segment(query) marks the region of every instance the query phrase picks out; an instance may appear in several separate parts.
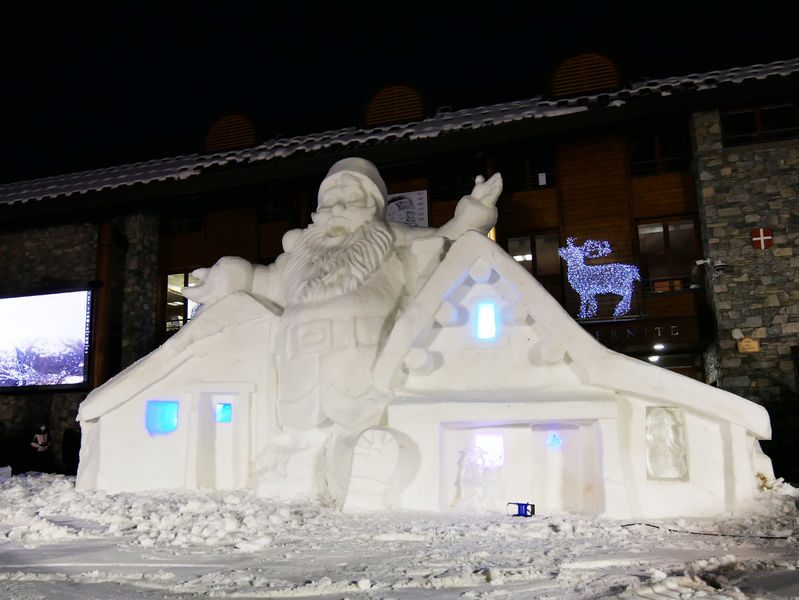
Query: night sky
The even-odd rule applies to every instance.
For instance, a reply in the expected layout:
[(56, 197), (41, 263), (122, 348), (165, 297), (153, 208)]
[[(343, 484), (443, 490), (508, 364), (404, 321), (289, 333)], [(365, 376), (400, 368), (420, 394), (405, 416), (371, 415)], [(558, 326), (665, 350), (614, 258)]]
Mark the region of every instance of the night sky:
[[(421, 90), (429, 110), (446, 105), (456, 108), (520, 99), (541, 94), (556, 63), (570, 54), (586, 50), (602, 52), (617, 62), (625, 80), (630, 81), (799, 57), (799, 10), (794, 2), (697, 3), (641, 3), (610, 11), (599, 3), (560, 3), (521, 10), (496, 7), (482, 12), (438, 8), (413, 11), (408, 3), (371, 3), (372, 8), (341, 13), (296, 2), (278, 9), (265, 2), (253, 3), (261, 9), (230, 3), (216, 10), (196, 6), (98, 10), (33, 8), (5, 15), (2, 30), (4, 124), (0, 183), (200, 151), (208, 128), (219, 117), (240, 111), (254, 120), (259, 142), (278, 134), (291, 135), (357, 125), (367, 99), (384, 84), (409, 83)], [(344, 4), (326, 3), (343, 11)]]

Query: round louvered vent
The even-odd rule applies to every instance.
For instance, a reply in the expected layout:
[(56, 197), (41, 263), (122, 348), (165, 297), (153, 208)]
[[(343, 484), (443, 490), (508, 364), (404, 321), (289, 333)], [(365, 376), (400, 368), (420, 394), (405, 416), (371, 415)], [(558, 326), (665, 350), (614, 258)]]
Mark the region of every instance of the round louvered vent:
[(422, 99), (417, 91), (407, 85), (394, 85), (383, 89), (376, 93), (367, 106), (365, 120), (366, 127), (417, 120), (424, 117), (424, 111)]
[(566, 96), (604, 91), (610, 91), (618, 89), (620, 82), (620, 75), (615, 65), (607, 58), (598, 54), (591, 53), (587, 54), (581, 54), (568, 59), (559, 65), (553, 76), (551, 88), (553, 96)]
[(208, 152), (222, 151), (247, 147), (255, 144), (255, 131), (253, 123), (248, 117), (238, 114), (223, 117), (219, 119), (211, 126), (206, 137), (205, 148)]

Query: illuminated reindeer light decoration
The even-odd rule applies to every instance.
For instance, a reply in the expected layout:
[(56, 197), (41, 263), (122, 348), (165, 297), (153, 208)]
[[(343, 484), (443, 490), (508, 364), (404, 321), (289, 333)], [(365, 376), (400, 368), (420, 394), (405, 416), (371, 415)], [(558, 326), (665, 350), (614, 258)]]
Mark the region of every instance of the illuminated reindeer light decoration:
[(612, 252), (609, 242), (605, 241), (588, 240), (581, 246), (574, 245), (575, 238), (569, 237), (566, 247), (557, 249), (559, 256), (566, 261), (568, 268), (567, 278), (574, 290), (580, 295), (581, 303), (578, 318), (589, 318), (595, 316), (598, 310), (597, 299), (598, 294), (615, 294), (623, 297), (614, 310), (614, 319), (630, 311), (633, 290), (635, 281), (640, 281), (640, 274), (637, 266), (625, 264), (615, 263), (596, 265), (586, 265), (583, 261), (587, 258), (595, 258), (608, 255)]

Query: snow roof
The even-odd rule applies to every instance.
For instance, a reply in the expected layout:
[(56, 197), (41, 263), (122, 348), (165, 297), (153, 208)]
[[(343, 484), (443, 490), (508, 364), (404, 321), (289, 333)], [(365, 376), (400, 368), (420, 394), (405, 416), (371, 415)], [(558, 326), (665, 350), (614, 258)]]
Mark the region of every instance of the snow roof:
[(760, 439), (771, 439), (769, 415), (764, 407), (733, 394), (671, 371), (613, 351), (604, 347), (575, 321), (538, 281), (491, 240), (475, 231), (469, 231), (455, 241), (441, 263), (397, 320), (373, 369), (373, 376), (376, 382), (390, 387), (396, 383), (401, 364), (417, 337), (433, 320), (441, 298), (464, 278), (476, 261), (483, 260), (502, 277), (508, 279), (521, 293), (523, 303), (533, 320), (533, 327), (551, 348), (558, 348), (585, 385), (657, 401), (667, 401), (700, 414), (707, 414), (737, 424)]
[(89, 420), (97, 418), (129, 400), (154, 383), (163, 379), (193, 357), (209, 350), (199, 342), (208, 341), (212, 347), (218, 347), (218, 335), (230, 335), (234, 328), (241, 327), (248, 331), (257, 328), (264, 319), (276, 318), (272, 312), (261, 303), (244, 292), (234, 292), (197, 314), (195, 318), (158, 348), (145, 356), (91, 392), (79, 407), (78, 420)]
[(664, 97), (687, 92), (700, 92), (715, 89), (725, 84), (734, 84), (788, 76), (799, 72), (799, 58), (768, 63), (638, 82), (616, 91), (562, 98), (533, 97), (529, 99), (453, 111), (441, 110), (433, 116), (420, 121), (370, 128), (346, 128), (286, 138), (276, 138), (251, 148), (207, 154), (191, 154), (0, 185), (0, 204), (13, 204), (170, 180), (184, 180), (201, 174), (208, 169), (234, 164), (249, 165), (288, 158), (295, 154), (354, 149), (368, 145), (420, 140), (439, 137), (456, 132), (481, 129), (507, 123), (550, 118), (602, 108), (617, 108), (636, 98), (657, 96)]

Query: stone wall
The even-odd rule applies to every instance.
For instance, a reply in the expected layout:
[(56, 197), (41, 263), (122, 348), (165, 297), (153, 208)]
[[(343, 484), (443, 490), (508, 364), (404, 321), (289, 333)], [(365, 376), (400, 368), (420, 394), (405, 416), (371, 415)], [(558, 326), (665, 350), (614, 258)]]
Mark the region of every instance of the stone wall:
[[(72, 223), (14, 231), (0, 231), (0, 296), (85, 286), (97, 277), (98, 225), (90, 223)], [(120, 367), (125, 368), (154, 349), (158, 273), (159, 220), (156, 212), (118, 216), (113, 222), (127, 241), (126, 250), (110, 284), (121, 289), (122, 306), (120, 312)], [(46, 423), (51, 430), (52, 446), (48, 470), (73, 473), (77, 467), (75, 454), (79, 445), (79, 425), (75, 420), (79, 404), (86, 397), (86, 392), (53, 393), (24, 392), (0, 394), (0, 466), (11, 463), (16, 471), (39, 467), (32, 460), (30, 444), (36, 425)]]
[(14, 294), (27, 291), (39, 291), (44, 288), (84, 286), (95, 277), (95, 270), (97, 246), (97, 228), (94, 224), (76, 223), (18, 231), (0, 232), (0, 291)]
[[(698, 183), (700, 216), (703, 226), (704, 256), (714, 262), (721, 260), (728, 264), (725, 274), (713, 277), (713, 267), (706, 267), (708, 295), (718, 328), (717, 345), (709, 351), (717, 356), (706, 363), (716, 366), (717, 384), (729, 391), (765, 405), (771, 417), (772, 439), (761, 444), (765, 452), (772, 458), (775, 474), (794, 484), (799, 484), (799, 466), (795, 461), (799, 448), (799, 421), (797, 383), (790, 349), (799, 345), (799, 144), (799, 140), (723, 148), (719, 115), (716, 111), (695, 114), (691, 122)], [(752, 228), (772, 228), (773, 246), (764, 250), (754, 249), (751, 240)], [(739, 353), (735, 343), (741, 335), (760, 341), (760, 353)]]
[(159, 241), (159, 218), (156, 213), (130, 215), (120, 219), (118, 225), (128, 242), (124, 268), (121, 367), (125, 368), (152, 351), (155, 347), (157, 300)]
[[(714, 276), (712, 267), (706, 267), (709, 299), (717, 320), (719, 361), (718, 382), (724, 389), (765, 404), (797, 393), (790, 347), (799, 345), (799, 148), (799, 139), (754, 145), (723, 148), (719, 113), (713, 111), (694, 114), (692, 128), (698, 183), (700, 215), (703, 225), (704, 256), (714, 262), (721, 260), (729, 265), (724, 275)], [(772, 228), (774, 246), (764, 250), (754, 249), (751, 240), (752, 228)], [(735, 339), (742, 335), (760, 340), (761, 352), (747, 354), (738, 352)]]
[[(723, 388), (757, 402), (766, 403), (796, 391), (790, 347), (799, 345), (799, 186), (799, 140), (726, 148), (722, 148), (719, 112), (695, 113), (692, 124), (699, 192), (699, 207), (703, 225), (705, 257), (714, 262), (721, 260), (729, 265), (722, 276), (714, 276), (712, 268), (707, 267), (709, 299), (714, 310), (718, 329), (719, 383)], [(752, 228), (771, 227), (775, 245), (765, 250), (754, 249), (751, 240)], [(746, 354), (737, 352), (736, 341), (742, 335), (760, 340), (761, 352)]]
[[(84, 287), (96, 277), (97, 226), (89, 223), (71, 223), (60, 225), (28, 229), (21, 231), (0, 231), (0, 295), (4, 296), (74, 287)], [(69, 439), (78, 430), (75, 421), (78, 406), (86, 393), (22, 393), (0, 394), (0, 464), (13, 464), (15, 471), (37, 468), (30, 444), (36, 426), (40, 423), (48, 424), (52, 435), (52, 447), (44, 468), (55, 470), (65, 470), (62, 448), (65, 430)]]

